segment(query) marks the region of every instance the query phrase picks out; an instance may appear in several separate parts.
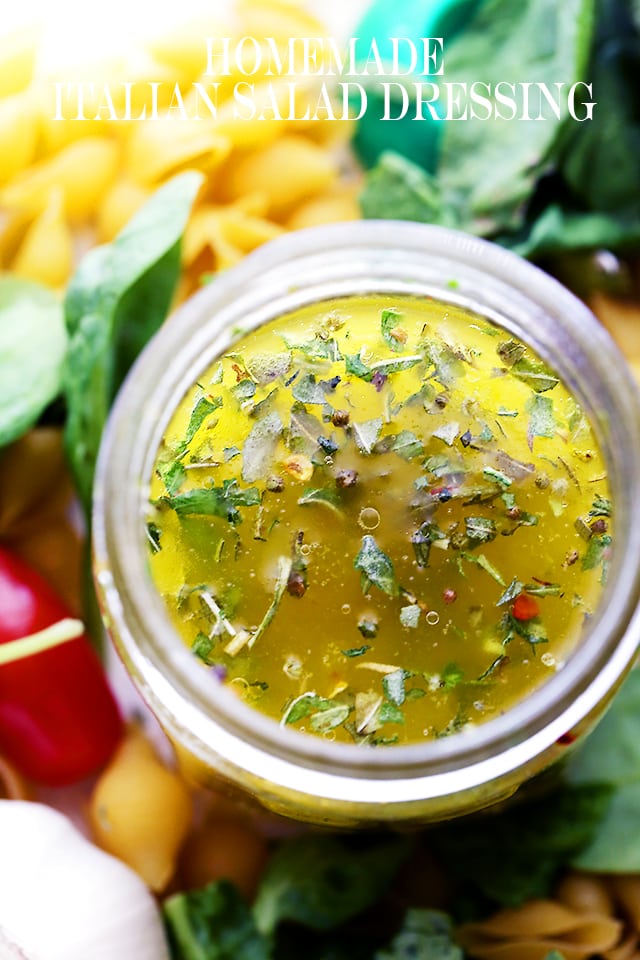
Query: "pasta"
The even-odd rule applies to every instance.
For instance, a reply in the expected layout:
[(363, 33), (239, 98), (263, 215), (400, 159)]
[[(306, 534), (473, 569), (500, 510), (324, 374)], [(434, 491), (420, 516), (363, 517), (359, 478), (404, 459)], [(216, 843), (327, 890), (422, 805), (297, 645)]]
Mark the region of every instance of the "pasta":
[[(166, 35), (150, 38), (144, 48), (91, 65), (90, 74), (66, 71), (60, 90), (55, 91), (56, 76), (39, 76), (35, 69), (38, 50), (37, 37), (29, 33), (15, 34), (0, 43), (0, 138), (7, 146), (0, 157), (0, 267), (63, 291), (74, 267), (77, 253), (94, 243), (112, 240), (154, 189), (177, 172), (192, 168), (204, 171), (207, 180), (195, 205), (184, 242), (184, 271), (177, 296), (186, 297), (213, 273), (234, 265), (250, 250), (290, 229), (359, 216), (356, 198), (357, 179), (337, 157), (342, 142), (352, 131), (349, 122), (288, 119), (293, 104), (296, 118), (315, 105), (318, 80), (296, 83), (294, 96), (288, 78), (271, 76), (266, 56), (254, 76), (246, 77), (234, 63), (230, 76), (207, 75), (207, 37), (230, 37), (233, 47), (244, 36), (275, 38), (283, 53), (290, 37), (323, 37), (324, 31), (318, 21), (298, 4), (277, 0), (237, 0), (235, 6), (179, 26)], [(249, 104), (240, 104), (230, 97), (238, 80), (254, 84)], [(84, 83), (84, 107), (67, 91)], [(169, 116), (150, 118), (154, 99), (160, 112), (169, 110)], [(130, 96), (130, 120), (119, 119)], [(125, 94), (125, 77), (132, 89)], [(77, 119), (82, 109), (87, 119)]]
[(517, 908), (500, 911), (482, 922), (462, 925), (457, 932), (458, 940), (471, 956), (480, 960), (543, 960), (551, 950), (557, 950), (568, 960), (586, 960), (597, 957), (606, 960), (638, 960), (640, 956), (640, 875), (599, 876), (590, 874), (570, 873), (560, 883), (556, 891), (556, 900), (533, 900)]

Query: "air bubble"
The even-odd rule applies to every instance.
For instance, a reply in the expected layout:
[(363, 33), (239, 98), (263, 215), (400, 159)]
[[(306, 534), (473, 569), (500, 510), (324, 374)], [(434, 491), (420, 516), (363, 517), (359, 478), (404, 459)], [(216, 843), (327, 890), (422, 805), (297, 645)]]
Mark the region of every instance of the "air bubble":
[(440, 615), (434, 610), (429, 610), (426, 615), (426, 620), (429, 625), (437, 625), (440, 620)]
[(308, 544), (302, 544), (300, 547), (300, 552), (303, 556), (307, 556), (310, 555), (311, 551), (311, 546)]
[(358, 522), (361, 527), (366, 530), (374, 530), (380, 525), (380, 514), (374, 507), (365, 507), (360, 512)]
[(332, 466), (334, 462), (332, 457), (328, 456), (326, 456), (324, 460), (325, 464), (328, 466)]
[(544, 665), (548, 667), (552, 667), (556, 665), (555, 657), (550, 653), (544, 653), (541, 657), (541, 661)]
[(350, 614), (351, 610), (351, 608), (350, 604), (346, 603), (344, 604), (343, 604), (341, 608), (341, 612), (346, 615)]
[(373, 351), (367, 346), (363, 346), (360, 351), (360, 358), (363, 363), (366, 363), (373, 358)]

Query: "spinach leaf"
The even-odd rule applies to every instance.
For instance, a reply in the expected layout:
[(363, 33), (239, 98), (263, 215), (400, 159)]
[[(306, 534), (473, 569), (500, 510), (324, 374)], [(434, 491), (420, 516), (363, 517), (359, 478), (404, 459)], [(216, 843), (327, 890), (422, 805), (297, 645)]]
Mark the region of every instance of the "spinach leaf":
[(64, 388), (68, 409), (65, 437), (67, 451), (81, 499), (88, 509), (90, 503), (93, 475), (101, 436), (110, 406), (128, 370), (139, 353), (164, 320), (169, 309), (179, 275), (180, 241), (192, 203), (202, 182), (201, 174), (188, 172), (174, 178), (158, 190), (111, 244), (92, 250), (83, 260), (71, 281), (65, 301), (65, 319), (70, 340), (64, 372)]
[(271, 960), (271, 948), (268, 939), (258, 932), (250, 910), (236, 889), (227, 881), (217, 881), (202, 889), (170, 896), (164, 903), (163, 912), (173, 960)]
[(628, 677), (603, 720), (570, 758), (565, 770), (565, 775), (569, 783), (580, 786), (596, 779), (609, 783), (614, 789), (610, 805), (591, 842), (572, 862), (581, 869), (607, 872), (636, 872), (640, 870), (640, 843), (637, 832), (638, 812), (640, 808), (640, 670), (635, 669)]
[(607, 810), (613, 789), (598, 777), (599, 782), (568, 786), (552, 794), (514, 805), (499, 813), (489, 813), (448, 824), (434, 830), (430, 835), (432, 846), (438, 853), (446, 867), (470, 900), (479, 895), (494, 903), (515, 906), (531, 898), (549, 895), (558, 872), (591, 843)]
[(314, 930), (327, 930), (337, 926), (374, 904), (389, 888), (399, 867), (409, 853), (410, 846), (406, 838), (369, 836), (339, 838), (334, 836), (304, 835), (284, 843), (273, 855), (262, 878), (253, 909), (257, 929), (266, 935), (272, 934), (280, 922), (286, 920), (304, 924)]
[(62, 369), (67, 343), (62, 307), (55, 295), (40, 284), (4, 275), (0, 280), (0, 366), (2, 373), (0, 384), (0, 446), (6, 445), (19, 437), (34, 425), (47, 405), (58, 396), (61, 388)]
[(368, 175), (359, 199), (363, 215), (370, 219), (403, 219), (455, 227), (462, 225), (462, 215), (457, 212), (454, 199), (443, 195), (443, 190), (439, 180), (424, 171), (421, 167), (389, 149), (381, 155), (376, 166)]
[[(568, 86), (583, 78), (586, 71), (593, 25), (593, 0), (567, 0), (561, 5), (552, 0), (525, 0), (515, 5), (510, 0), (485, 0), (472, 21), (447, 52), (446, 79), (449, 83), (464, 82), (470, 84), (479, 79), (494, 86), (500, 82), (518, 83), (530, 81), (546, 82), (552, 90), (555, 82), (564, 81)], [(441, 182), (448, 191), (461, 193), (465, 199), (465, 228), (486, 234), (520, 226), (524, 205), (541, 173), (563, 125), (574, 122), (565, 110), (561, 119), (544, 110), (545, 120), (537, 119), (537, 107), (532, 105), (529, 118), (515, 121), (474, 119), (444, 124), (439, 171)], [(508, 118), (508, 109), (501, 111)]]
[(375, 953), (374, 960), (463, 960), (464, 956), (462, 949), (453, 940), (453, 929), (451, 919), (445, 914), (435, 910), (419, 909), (409, 909), (406, 914), (400, 929), (391, 942), (388, 948)]

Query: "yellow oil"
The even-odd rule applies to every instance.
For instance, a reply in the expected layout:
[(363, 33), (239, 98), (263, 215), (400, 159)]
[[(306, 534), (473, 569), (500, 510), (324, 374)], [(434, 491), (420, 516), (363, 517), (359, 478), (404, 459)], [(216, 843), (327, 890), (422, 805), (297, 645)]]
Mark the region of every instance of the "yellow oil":
[[(240, 338), (179, 401), (157, 456), (148, 520), (151, 573), (177, 629), (211, 671), (212, 697), (221, 678), (251, 705), (292, 728), (333, 739), (376, 744), (402, 743), (446, 735), (504, 712), (563, 667), (602, 591), (610, 549), (609, 492), (603, 460), (590, 427), (573, 397), (530, 350), (484, 319), (432, 299), (370, 296), (338, 299), (303, 308)], [(214, 502), (221, 516), (203, 513)]]

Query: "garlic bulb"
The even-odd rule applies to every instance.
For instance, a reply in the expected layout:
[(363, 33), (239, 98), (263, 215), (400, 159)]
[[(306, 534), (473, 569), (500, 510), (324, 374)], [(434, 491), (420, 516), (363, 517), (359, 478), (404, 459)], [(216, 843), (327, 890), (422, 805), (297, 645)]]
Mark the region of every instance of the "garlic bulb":
[(0, 960), (24, 957), (29, 960), (169, 960), (162, 922), (156, 904), (143, 882), (132, 870), (85, 839), (63, 815), (41, 804), (0, 799)]

